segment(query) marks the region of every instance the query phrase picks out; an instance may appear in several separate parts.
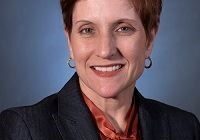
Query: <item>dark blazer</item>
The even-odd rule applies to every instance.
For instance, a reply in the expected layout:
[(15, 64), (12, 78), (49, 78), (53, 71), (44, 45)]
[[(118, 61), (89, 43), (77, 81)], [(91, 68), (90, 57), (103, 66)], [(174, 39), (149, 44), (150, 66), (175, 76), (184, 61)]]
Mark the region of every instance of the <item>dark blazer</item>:
[[(8, 109), (2, 112), (0, 116), (0, 140), (98, 140), (100, 139), (96, 125), (93, 121), (90, 112), (87, 107), (80, 93), (77, 74), (75, 74), (64, 87), (59, 93), (50, 96), (44, 99), (40, 102), (34, 105), (30, 106), (14, 108)], [(159, 102), (142, 97), (139, 92), (135, 88), (135, 98), (139, 105), (139, 121), (142, 140), (200, 140), (200, 125), (196, 117), (192, 114), (179, 109), (174, 107), (169, 106)]]

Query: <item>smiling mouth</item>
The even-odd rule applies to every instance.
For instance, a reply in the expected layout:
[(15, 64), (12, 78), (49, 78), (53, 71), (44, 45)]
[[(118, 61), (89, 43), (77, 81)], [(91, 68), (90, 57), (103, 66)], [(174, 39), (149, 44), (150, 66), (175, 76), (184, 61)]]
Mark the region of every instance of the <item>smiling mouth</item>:
[(115, 64), (117, 65), (103, 66), (92, 66), (91, 68), (96, 71), (103, 72), (112, 72), (120, 70), (124, 65), (120, 64)]

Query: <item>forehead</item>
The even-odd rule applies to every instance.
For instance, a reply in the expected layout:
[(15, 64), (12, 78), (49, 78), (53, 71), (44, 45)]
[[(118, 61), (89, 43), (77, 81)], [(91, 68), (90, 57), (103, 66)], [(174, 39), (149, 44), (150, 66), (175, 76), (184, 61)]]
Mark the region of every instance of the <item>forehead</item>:
[(73, 21), (75, 21), (81, 19), (90, 20), (88, 19), (99, 20), (103, 19), (105, 20), (121, 18), (129, 18), (136, 19), (138, 18), (138, 14), (135, 11), (135, 9), (131, 1), (129, 0), (78, 0), (75, 5), (73, 13)]

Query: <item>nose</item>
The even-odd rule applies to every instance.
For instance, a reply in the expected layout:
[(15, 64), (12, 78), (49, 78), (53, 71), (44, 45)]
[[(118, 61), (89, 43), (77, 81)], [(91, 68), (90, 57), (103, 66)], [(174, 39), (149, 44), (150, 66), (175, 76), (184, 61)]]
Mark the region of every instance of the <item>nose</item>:
[(104, 59), (108, 59), (114, 56), (118, 51), (115, 38), (113, 37), (115, 36), (109, 35), (104, 35), (106, 34), (102, 35), (99, 39), (99, 41), (97, 45), (97, 56), (102, 58)]

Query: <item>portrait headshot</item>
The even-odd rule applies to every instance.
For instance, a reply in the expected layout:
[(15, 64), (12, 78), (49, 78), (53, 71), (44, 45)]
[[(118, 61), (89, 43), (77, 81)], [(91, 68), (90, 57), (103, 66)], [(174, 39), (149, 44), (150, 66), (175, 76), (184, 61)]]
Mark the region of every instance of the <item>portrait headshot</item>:
[(27, 1), (23, 0), (13, 1), (3, 1), (0, 4), (0, 61), (1, 65), (0, 74), (0, 140), (200, 140), (200, 81), (199, 77), (200, 61), (200, 11), (199, 7), (200, 1), (194, 0), (189, 1), (185, 0), (172, 1), (160, 0), (61, 0)]

